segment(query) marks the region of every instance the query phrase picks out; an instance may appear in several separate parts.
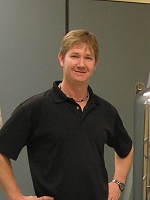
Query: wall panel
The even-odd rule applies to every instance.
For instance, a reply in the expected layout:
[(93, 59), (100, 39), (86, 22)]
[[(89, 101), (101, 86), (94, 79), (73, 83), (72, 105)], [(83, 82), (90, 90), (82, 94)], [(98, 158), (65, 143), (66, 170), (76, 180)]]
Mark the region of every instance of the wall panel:
[[(65, 32), (65, 1), (55, 0), (1, 0), (0, 3), (0, 72), (0, 105), (4, 122), (8, 119), (14, 109), (23, 101), (33, 95), (48, 89), (52, 86), (53, 80), (62, 78), (62, 74), (57, 57), (60, 41)], [(21, 153), (18, 159), (18, 162), (13, 162), (13, 166), (15, 170), (15, 174), (24, 194), (33, 195), (33, 189), (30, 176), (28, 163), (26, 153), (26, 148)], [(5, 200), (6, 198), (0, 189), (0, 199)]]
[[(75, 0), (77, 1), (70, 0), (70, 30), (80, 28), (89, 30), (98, 36), (100, 44), (100, 61), (96, 72), (91, 81), (91, 85), (95, 93), (96, 93), (110, 102), (117, 108), (130, 135), (133, 139), (134, 127), (134, 110), (135, 88), (136, 83), (140, 81), (146, 84), (147, 82), (150, 69), (150, 58), (149, 54), (150, 50), (150, 5), (114, 2), (82, 0)], [(112, 179), (114, 167), (113, 166), (113, 153), (111, 149), (106, 147), (105, 158), (110, 180)]]

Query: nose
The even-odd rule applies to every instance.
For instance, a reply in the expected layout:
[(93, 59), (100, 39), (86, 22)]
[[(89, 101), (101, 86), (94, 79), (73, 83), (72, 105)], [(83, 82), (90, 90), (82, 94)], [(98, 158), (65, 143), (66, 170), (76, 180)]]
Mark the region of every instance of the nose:
[(78, 63), (78, 67), (85, 67), (84, 59), (82, 58), (81, 57)]

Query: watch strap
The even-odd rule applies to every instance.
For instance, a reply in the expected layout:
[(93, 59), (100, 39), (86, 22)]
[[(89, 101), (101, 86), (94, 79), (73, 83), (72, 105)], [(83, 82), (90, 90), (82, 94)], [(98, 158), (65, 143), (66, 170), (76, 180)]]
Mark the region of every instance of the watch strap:
[(112, 182), (118, 184), (119, 188), (121, 191), (122, 192), (125, 188), (125, 183), (122, 182), (117, 179), (113, 179)]

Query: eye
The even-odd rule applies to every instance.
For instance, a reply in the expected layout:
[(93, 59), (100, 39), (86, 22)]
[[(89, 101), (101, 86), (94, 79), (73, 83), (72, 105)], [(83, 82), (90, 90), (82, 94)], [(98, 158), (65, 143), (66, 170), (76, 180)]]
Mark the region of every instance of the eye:
[(93, 60), (93, 58), (89, 56), (87, 56), (86, 59), (89, 60)]
[(71, 55), (71, 57), (76, 59), (77, 58), (79, 57), (76, 55)]

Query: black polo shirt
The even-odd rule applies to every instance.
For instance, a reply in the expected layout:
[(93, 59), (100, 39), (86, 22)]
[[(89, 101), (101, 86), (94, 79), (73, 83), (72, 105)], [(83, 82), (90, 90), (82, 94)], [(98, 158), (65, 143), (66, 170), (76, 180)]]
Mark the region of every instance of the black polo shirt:
[(114, 148), (117, 153), (120, 157), (124, 157), (128, 155), (131, 149), (132, 142), (125, 129), (116, 109), (111, 104), (99, 97), (95, 95), (90, 87), (88, 87), (90, 98), (83, 111), (82, 111), (80, 107), (74, 100), (67, 97), (58, 87), (59, 82), (55, 82), (53, 88), (41, 94), (32, 97), (21, 104), (14, 112), (9, 120), (5, 124), (1, 130), (0, 135), (0, 152), (12, 159), (16, 160), (22, 148), (27, 145), (28, 156), (30, 168), (36, 195), (41, 196), (45, 195), (52, 196), (57, 200), (107, 200), (108, 190), (108, 184), (107, 171), (105, 167), (104, 156), (104, 145), (106, 144)]

